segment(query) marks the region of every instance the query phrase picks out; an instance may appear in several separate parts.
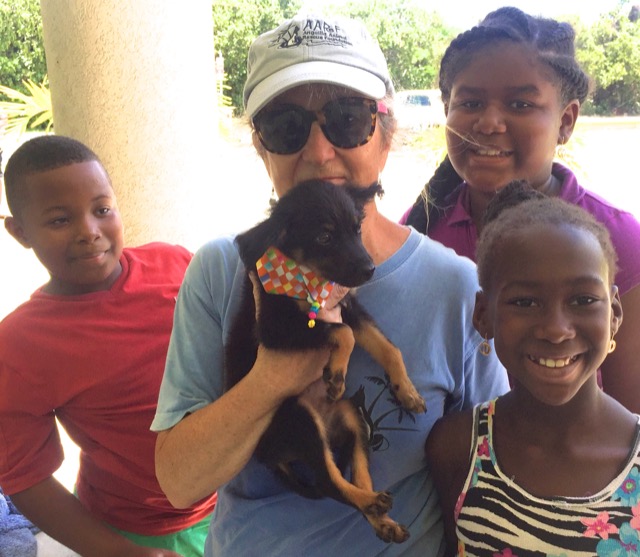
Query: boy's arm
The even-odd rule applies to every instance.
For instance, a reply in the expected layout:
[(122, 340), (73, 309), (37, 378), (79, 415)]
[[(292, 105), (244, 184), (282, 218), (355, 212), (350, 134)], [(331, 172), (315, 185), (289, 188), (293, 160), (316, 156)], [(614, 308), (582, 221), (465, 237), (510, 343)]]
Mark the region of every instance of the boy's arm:
[(470, 456), (471, 438), (473, 426), (473, 415), (472, 411), (448, 414), (436, 422), (428, 436), (425, 449), (443, 515), (443, 522), (445, 534), (446, 548), (445, 556), (449, 557), (457, 554), (457, 542), (455, 514), (455, 507), (459, 496), (462, 490), (470, 464)]
[(83, 556), (100, 557), (181, 557), (173, 551), (138, 546), (91, 515), (74, 495), (72, 494), (54, 478), (51, 477), (31, 487), (10, 496), (13, 503), (30, 521), (50, 536)]

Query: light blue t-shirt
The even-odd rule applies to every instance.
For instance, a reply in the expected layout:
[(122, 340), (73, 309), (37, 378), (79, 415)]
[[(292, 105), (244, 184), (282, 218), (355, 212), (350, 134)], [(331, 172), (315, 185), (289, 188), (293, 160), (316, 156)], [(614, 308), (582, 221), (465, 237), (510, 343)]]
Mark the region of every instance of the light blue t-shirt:
[[(357, 290), (357, 297), (379, 325), (382, 331), (401, 349), (411, 379), (427, 404), (427, 414), (417, 415), (405, 411), (395, 402), (382, 369), (360, 347), (355, 349), (348, 367), (346, 397), (355, 397), (362, 408), (370, 429), (370, 467), (375, 489), (391, 491), (395, 501), (389, 515), (410, 530), (410, 539), (402, 544), (387, 544), (379, 540), (365, 518), (355, 509), (330, 499), (310, 500), (290, 491), (267, 469), (253, 458), (235, 478), (220, 489), (206, 548), (205, 556), (273, 557), (396, 556), (435, 556), (443, 554), (443, 531), (436, 495), (425, 457), (424, 444), (432, 425), (443, 413), (473, 407), (476, 403), (494, 398), (508, 390), (506, 373), (493, 354), (484, 357), (477, 351), (482, 339), (473, 327), (472, 316), (478, 285), (474, 263), (413, 230), (399, 251), (376, 268), (373, 278)], [(180, 292), (159, 403), (152, 429), (158, 431), (172, 427), (185, 416), (211, 403), (223, 394), (223, 344), (239, 304), (240, 286), (245, 273), (231, 238), (220, 238), (202, 247), (193, 259)]]

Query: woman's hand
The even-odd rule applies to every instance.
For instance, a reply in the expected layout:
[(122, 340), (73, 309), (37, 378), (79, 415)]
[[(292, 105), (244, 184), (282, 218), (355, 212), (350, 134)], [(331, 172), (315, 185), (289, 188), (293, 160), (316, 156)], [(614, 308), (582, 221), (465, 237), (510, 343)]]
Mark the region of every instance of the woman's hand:
[[(183, 509), (213, 492), (236, 475), (246, 464), (276, 411), (287, 397), (299, 395), (317, 384), (319, 392), (327, 391), (323, 381), (323, 371), (329, 359), (330, 351), (328, 347), (312, 350), (272, 350), (260, 345), (252, 370), (231, 389), (214, 402), (187, 416), (172, 428), (158, 434), (156, 449), (156, 472), (162, 488), (174, 506)], [(347, 292), (346, 288), (336, 284), (319, 318), (332, 322), (341, 322), (340, 301)], [(257, 316), (260, 312), (260, 290), (263, 286), (256, 274), (251, 271), (249, 275), (252, 282)], [(190, 458), (185, 461), (184, 454), (189, 454)]]
[(339, 323), (342, 322), (340, 301), (346, 296), (350, 289), (347, 287), (337, 284), (335, 284), (330, 294), (325, 303), (324, 307), (319, 310), (318, 315), (318, 319), (328, 322), (335, 322)]

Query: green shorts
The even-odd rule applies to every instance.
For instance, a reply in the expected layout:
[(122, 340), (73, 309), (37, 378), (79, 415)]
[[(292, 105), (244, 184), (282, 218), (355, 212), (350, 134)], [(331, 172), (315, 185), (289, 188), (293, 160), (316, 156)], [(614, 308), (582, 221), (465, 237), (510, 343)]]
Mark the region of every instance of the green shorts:
[(117, 530), (120, 534), (141, 546), (168, 549), (186, 557), (203, 557), (205, 542), (210, 524), (211, 516), (207, 517), (194, 525), (186, 529), (175, 533), (162, 536), (145, 536), (121, 530)]

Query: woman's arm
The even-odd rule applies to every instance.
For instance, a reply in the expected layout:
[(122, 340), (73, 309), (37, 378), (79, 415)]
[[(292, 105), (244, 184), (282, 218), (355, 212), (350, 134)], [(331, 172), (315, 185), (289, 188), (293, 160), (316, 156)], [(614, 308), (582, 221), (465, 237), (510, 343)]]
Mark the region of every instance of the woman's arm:
[(640, 345), (640, 286), (636, 286), (624, 294), (621, 298), (623, 313), (623, 321), (615, 338), (617, 345), (616, 350), (607, 356), (601, 367), (603, 390), (626, 407), (632, 412), (640, 414), (640, 360), (637, 350)]
[(157, 549), (139, 546), (121, 535), (91, 515), (77, 498), (72, 494), (54, 478), (51, 477), (27, 489), (11, 495), (11, 499), (18, 509), (34, 524), (51, 537), (83, 556), (104, 557), (181, 557), (177, 553), (164, 549)]
[(214, 402), (184, 418), (172, 428), (159, 433), (156, 445), (156, 472), (160, 485), (171, 503), (178, 508), (186, 507), (209, 495), (231, 479), (243, 468), (252, 455), (261, 436), (268, 426), (276, 410), (287, 397), (299, 394), (313, 382), (322, 380), (323, 368), (329, 357), (329, 349), (300, 352), (288, 352), (268, 350), (260, 346), (254, 367), (240, 382)]
[[(186, 507), (208, 496), (237, 475), (250, 459), (262, 435), (270, 423), (277, 409), (287, 397), (298, 395), (316, 381), (320, 381), (330, 353), (328, 348), (302, 351), (280, 351), (267, 349), (260, 345), (254, 365), (247, 375), (232, 388), (207, 405), (187, 415), (174, 425), (159, 432), (156, 444), (156, 474), (163, 490), (172, 504), (179, 508)], [(174, 371), (177, 378), (172, 390), (179, 396), (186, 392), (181, 380), (188, 375), (188, 382), (201, 398), (214, 397), (220, 386), (220, 370), (215, 369), (220, 360), (222, 341), (214, 342), (210, 339), (222, 338), (222, 330), (215, 320), (210, 318), (214, 298), (196, 294), (210, 292), (213, 279), (208, 282), (198, 270), (209, 266), (205, 265), (192, 271), (186, 282), (195, 282), (195, 288), (183, 287), (176, 310), (179, 326), (174, 324), (165, 378)], [(318, 313), (318, 318), (330, 322), (341, 322), (339, 302), (347, 290), (339, 287), (334, 289), (324, 309)], [(251, 273), (257, 315), (260, 310), (260, 294), (263, 284)]]

